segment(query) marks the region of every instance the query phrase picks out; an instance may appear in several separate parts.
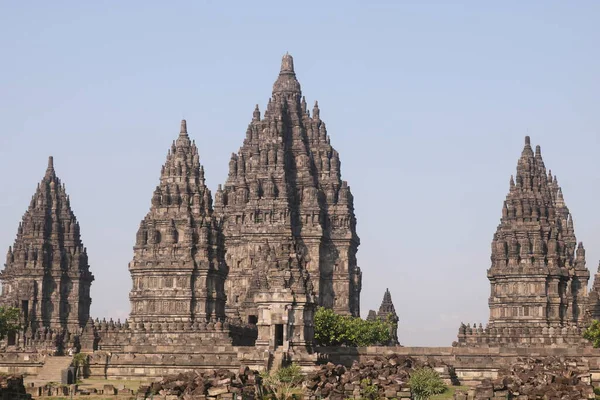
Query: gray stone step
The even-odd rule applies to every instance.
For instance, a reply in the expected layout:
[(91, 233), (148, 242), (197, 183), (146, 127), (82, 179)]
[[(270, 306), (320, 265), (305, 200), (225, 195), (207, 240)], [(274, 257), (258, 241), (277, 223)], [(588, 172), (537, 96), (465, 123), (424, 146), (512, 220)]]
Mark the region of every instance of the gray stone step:
[(72, 364), (72, 357), (64, 356), (48, 356), (45, 360), (44, 364), (36, 376), (27, 377), (25, 380), (26, 384), (34, 383), (37, 386), (42, 386), (50, 382), (61, 382), (61, 371), (66, 369)]

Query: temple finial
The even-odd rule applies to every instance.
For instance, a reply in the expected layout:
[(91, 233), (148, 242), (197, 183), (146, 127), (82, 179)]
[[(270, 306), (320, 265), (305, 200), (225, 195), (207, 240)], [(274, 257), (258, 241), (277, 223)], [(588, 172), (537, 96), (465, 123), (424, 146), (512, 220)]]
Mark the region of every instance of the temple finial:
[(55, 173), (54, 168), (53, 160), (53, 156), (49, 156), (48, 160), (48, 164), (46, 172), (46, 175), (52, 175)]
[(525, 144), (526, 146), (530, 146), (530, 136), (526, 136), (525, 139)]
[(282, 59), (281, 68), (280, 72), (283, 73), (294, 73), (294, 70), (293, 57), (286, 52)]
[[(278, 77), (273, 87), (273, 94), (289, 93), (287, 94), (295, 93), (298, 97), (298, 101), (301, 94), (301, 88), (299, 82), (297, 81), (294, 69), (294, 64), (292, 56), (287, 53), (282, 57), (281, 69)], [(267, 110), (270, 114), (271, 110), (268, 106)]]
[(188, 134), (187, 133), (187, 123), (185, 119), (183, 119), (181, 120), (180, 135)]
[(253, 120), (256, 121), (260, 121), (260, 116), (261, 118), (259, 107), (257, 103), (256, 105), (253, 114)]

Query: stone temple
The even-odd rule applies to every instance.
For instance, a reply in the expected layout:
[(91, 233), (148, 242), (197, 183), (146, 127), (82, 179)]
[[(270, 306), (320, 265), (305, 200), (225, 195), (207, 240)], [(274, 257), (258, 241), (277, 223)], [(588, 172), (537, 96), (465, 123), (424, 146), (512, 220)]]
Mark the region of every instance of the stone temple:
[(249, 321), (256, 320), (257, 306), (253, 299), (261, 273), (267, 269), (266, 260), (261, 260), (259, 248), (264, 255), (268, 251), (274, 262), (286, 264), (290, 271), (300, 271), (301, 276), (284, 278), (298, 282), (302, 280), (307, 281), (309, 293), (314, 291), (313, 303), (334, 309), (338, 313), (359, 316), (360, 307), (361, 271), (357, 265), (356, 254), (359, 243), (353, 206), (353, 198), (347, 183), (341, 180), (339, 153), (332, 147), (317, 102), (310, 114), (295, 73), (292, 56), (285, 55), (263, 118), (257, 105), (240, 151), (230, 157), (228, 182), (216, 192), (215, 211), (222, 223), (230, 278), (225, 284), (228, 302), (227, 315)]
[[(22, 339), (35, 340), (36, 333), (52, 331), (56, 334), (67, 331), (76, 332), (86, 324), (90, 316), (90, 287), (94, 278), (89, 269), (87, 251), (81, 241), (79, 224), (71, 209), (69, 197), (66, 193), (65, 187), (55, 173), (52, 157), (49, 157), (47, 170), (35, 193), (19, 227), (14, 245), (9, 248), (4, 269), (0, 274), (0, 280), (2, 284), (2, 303), (21, 309), (25, 324)], [(8, 337), (9, 342), (14, 342), (16, 338)]]
[(341, 178), (340, 156), (332, 146), (317, 103), (310, 113), (297, 80), (292, 57), (286, 54), (263, 117), (256, 106), (240, 150), (230, 158), (228, 180), (216, 190), (214, 200), (205, 182), (205, 172), (200, 160), (200, 150), (188, 134), (187, 121), (181, 121), (179, 133), (168, 151), (147, 214), (138, 227), (130, 270), (133, 285), (130, 293), (131, 315), (127, 321), (92, 320), (89, 316), (91, 275), (77, 225), (64, 189), (50, 164), (19, 229), (15, 245), (10, 249), (2, 276), (3, 290), (0, 303), (22, 308), (27, 329), (9, 342), (14, 348), (45, 349), (77, 347), (84, 351), (97, 350), (91, 362), (107, 366), (116, 376), (159, 375), (182, 368), (237, 368), (242, 361), (248, 365), (262, 366), (295, 354), (295, 358), (313, 363), (313, 314), (318, 306), (330, 307), (340, 314), (359, 316), (362, 275), (355, 256), (359, 245), (351, 189)]
[(582, 343), (581, 332), (587, 315), (588, 285), (590, 274), (586, 267), (584, 245), (576, 241), (573, 219), (567, 207), (557, 179), (545, 166), (539, 145), (533, 152), (529, 137), (525, 137), (524, 149), (518, 162), (516, 175), (510, 179), (509, 192), (503, 204), (501, 220), (492, 241), (491, 267), (487, 274), (491, 284), (491, 294), (489, 300), (490, 316), (487, 328), (462, 325), (459, 331), (459, 344), (497, 344), (522, 346), (553, 344)]
[[(355, 348), (318, 348), (314, 342), (314, 312), (321, 305), (344, 315), (359, 316), (362, 276), (356, 256), (359, 243), (352, 195), (348, 183), (341, 179), (340, 154), (333, 148), (317, 103), (310, 112), (296, 77), (292, 56), (285, 54), (264, 114), (256, 106), (240, 149), (230, 157), (228, 179), (212, 195), (205, 183), (205, 172), (199, 155), (203, 149), (191, 139), (185, 119), (175, 133), (153, 193), (149, 190), (149, 209), (138, 228), (129, 269), (132, 281), (130, 318), (124, 321), (90, 319), (90, 288), (93, 278), (69, 197), (55, 172), (52, 158), (19, 228), (0, 277), (2, 285), (0, 303), (21, 309), (24, 329), (0, 342), (0, 371), (39, 372), (47, 353), (63, 353), (71, 347), (89, 354), (89, 369), (94, 376), (140, 379), (199, 369), (269, 368), (292, 360), (309, 369), (322, 360), (343, 360), (347, 364), (387, 352), (441, 357), (462, 376), (481, 380), (535, 348), (538, 355), (593, 354), (581, 332), (590, 320), (600, 318), (600, 268), (590, 292), (583, 244), (576, 241), (574, 223), (555, 175), (546, 169), (539, 146), (533, 150), (528, 136), (502, 208), (501, 219), (492, 240), (491, 265), (487, 272), (491, 284), (489, 325), (462, 325), (453, 348), (405, 348), (398, 345), (397, 316), (390, 291), (386, 290), (379, 310), (369, 312), (369, 319), (392, 321), (392, 340), (381, 347)], [(593, 359), (600, 382), (600, 352)]]
[(205, 321), (224, 318), (226, 298), (224, 287), (227, 271), (224, 259), (223, 239), (216, 219), (213, 213), (211, 193), (205, 184), (204, 169), (200, 164), (198, 149), (188, 136), (186, 122), (182, 121), (179, 135), (169, 151), (165, 165), (161, 168), (160, 183), (153, 193), (150, 211), (141, 223), (137, 234), (133, 260), (129, 266), (133, 282), (133, 288), (130, 293), (131, 311), (130, 322), (160, 323)]

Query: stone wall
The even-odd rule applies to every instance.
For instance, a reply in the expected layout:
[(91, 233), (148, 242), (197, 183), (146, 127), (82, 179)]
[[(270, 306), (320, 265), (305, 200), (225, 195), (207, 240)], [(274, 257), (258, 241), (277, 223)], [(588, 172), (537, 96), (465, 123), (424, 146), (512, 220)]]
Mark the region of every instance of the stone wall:
[(583, 328), (575, 326), (553, 327), (542, 326), (536, 327), (524, 327), (520, 328), (512, 327), (490, 327), (483, 328), (480, 323), (479, 327), (466, 325), (462, 324), (459, 329), (457, 346), (485, 346), (520, 347), (563, 346), (568, 345), (584, 347), (589, 343), (582, 336), (583, 332)]
[[(600, 384), (600, 350), (589, 347), (552, 348), (548, 347), (515, 348), (499, 347), (374, 347), (361, 348), (339, 347), (326, 347), (316, 348), (313, 354), (295, 352), (292, 348), (286, 356), (297, 362), (308, 372), (315, 369), (317, 365), (329, 362), (350, 368), (355, 360), (364, 363), (377, 357), (395, 355), (409, 357), (432, 364), (442, 363), (452, 368), (454, 375), (461, 384), (474, 386), (487, 379), (496, 379), (499, 375), (499, 371), (518, 362), (524, 358), (542, 358), (551, 357), (577, 359), (584, 363), (593, 383)], [(263, 370), (277, 361), (277, 353), (262, 351), (252, 346), (213, 345), (201, 346), (182, 345), (172, 345), (145, 349), (145, 354), (122, 351), (97, 351), (90, 355), (90, 372), (93, 377), (115, 379), (159, 378), (168, 375), (197, 370), (225, 369), (231, 371), (238, 371), (241, 365), (252, 369)], [(9, 373), (25, 373), (35, 375), (43, 364), (43, 356), (35, 353), (0, 353), (0, 372)]]
[(0, 374), (25, 374), (36, 375), (44, 364), (44, 355), (36, 353), (4, 352), (6, 353), (0, 353)]

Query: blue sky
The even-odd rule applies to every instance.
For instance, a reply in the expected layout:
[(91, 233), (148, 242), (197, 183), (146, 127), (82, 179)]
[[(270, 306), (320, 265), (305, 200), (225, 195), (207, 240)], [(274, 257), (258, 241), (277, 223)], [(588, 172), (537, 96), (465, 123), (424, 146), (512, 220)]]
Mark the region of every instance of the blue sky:
[(132, 257), (136, 230), (146, 212), (170, 143), (177, 136), (180, 118), (187, 118), (190, 135), (197, 142), (211, 190), (226, 179), (229, 156), (241, 146), (255, 103), (264, 111), (283, 53), (293, 54), (297, 73), (308, 102), (318, 101), (334, 147), (341, 153), (342, 173), (353, 189), (361, 243), (357, 259), (363, 271), (362, 312), (378, 307), (386, 287), (390, 288), (400, 319), (399, 336), (403, 345), (451, 345), (461, 322), (486, 322), (490, 245), (526, 134), (541, 147), (546, 165), (557, 175), (574, 218), (577, 238), (586, 244), (588, 266), (594, 274), (600, 255), (600, 172), (596, 161), (600, 146), (600, 56), (598, 52), (600, 3), (593, 1), (501, 1), (418, 1), (240, 2), (228, 1), (62, 1), (0, 2), (0, 249), (12, 245), (19, 222), (52, 154), (57, 172), (67, 186), (96, 279), (92, 287), (94, 317), (125, 317), (129, 311), (128, 294), (131, 284), (127, 266)]

